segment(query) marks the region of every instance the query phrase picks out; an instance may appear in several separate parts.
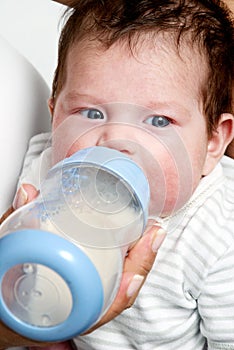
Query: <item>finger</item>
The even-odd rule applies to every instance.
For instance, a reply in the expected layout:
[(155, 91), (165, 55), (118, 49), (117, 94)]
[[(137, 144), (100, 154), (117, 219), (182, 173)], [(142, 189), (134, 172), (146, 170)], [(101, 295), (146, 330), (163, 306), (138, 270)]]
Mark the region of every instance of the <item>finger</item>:
[(14, 210), (13, 206), (12, 206), (1, 216), (0, 221), (0, 226), (3, 222)]
[(34, 345), (37, 346), (37, 345), (42, 346), (48, 346), (48, 343), (41, 343), (40, 341), (40, 345), (38, 342), (27, 339), (24, 337), (15, 332), (9, 328), (4, 324), (0, 321), (0, 349), (8, 349), (8, 348), (21, 346), (25, 347)]
[(119, 290), (113, 303), (107, 312), (97, 324), (87, 332), (89, 333), (114, 318), (127, 308), (132, 306), (147, 276), (153, 265), (158, 250), (165, 238), (166, 234), (165, 230), (159, 227), (157, 223), (151, 221), (144, 235), (129, 252), (125, 260), (123, 272)]
[(26, 204), (30, 202), (37, 197), (38, 193), (37, 189), (32, 185), (30, 184), (25, 184), (21, 185), (16, 194), (13, 203), (13, 208), (16, 209), (17, 209)]
[(32, 350), (75, 350), (76, 348), (75, 343), (74, 345), (73, 341), (64, 341), (66, 342), (57, 343), (49, 345), (48, 345), (45, 347), (36, 346), (30, 347), (27, 349)]
[(0, 219), (0, 226), (4, 220), (15, 210), (26, 204), (34, 199), (38, 194), (38, 192), (34, 186), (29, 184), (24, 184), (23, 186), (22, 184), (16, 193), (12, 206), (4, 213)]
[(159, 227), (157, 223), (150, 223), (146, 230), (145, 234), (129, 252), (125, 260), (124, 268), (120, 288), (116, 299), (116, 303), (113, 303), (113, 310), (110, 310), (117, 315), (121, 309), (123, 310), (132, 306), (144, 282), (154, 263), (158, 249), (159, 249), (166, 236), (166, 231)]
[(156, 253), (164, 240), (166, 236), (166, 231), (160, 227), (158, 223), (152, 220), (148, 224), (146, 229), (142, 237), (128, 253), (128, 255), (125, 261), (124, 267), (124, 271), (132, 272), (139, 275), (147, 276), (147, 275), (151, 269), (156, 257)]

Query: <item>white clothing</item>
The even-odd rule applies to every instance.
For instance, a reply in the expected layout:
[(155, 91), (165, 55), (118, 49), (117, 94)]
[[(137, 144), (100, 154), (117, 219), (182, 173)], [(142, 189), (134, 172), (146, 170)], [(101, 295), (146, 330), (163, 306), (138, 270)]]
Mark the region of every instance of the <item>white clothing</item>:
[[(89, 335), (75, 338), (79, 350), (116, 350), (120, 349), (127, 350), (133, 349), (142, 350), (202, 350), (207, 340), (208, 349), (217, 350), (234, 349), (234, 160), (224, 156), (222, 160), (208, 177), (203, 178), (189, 202), (173, 216), (166, 219), (161, 220), (161, 225), (167, 230), (168, 234), (159, 251), (154, 265), (134, 305), (110, 322)], [(30, 178), (30, 174), (26, 177), (22, 177), (20, 182), (25, 182)]]

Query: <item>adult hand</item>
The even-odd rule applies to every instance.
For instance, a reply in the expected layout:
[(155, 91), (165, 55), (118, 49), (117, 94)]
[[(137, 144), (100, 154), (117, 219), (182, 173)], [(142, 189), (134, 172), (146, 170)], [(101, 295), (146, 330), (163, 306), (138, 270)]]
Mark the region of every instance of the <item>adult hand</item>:
[(156, 257), (157, 252), (165, 238), (166, 232), (153, 220), (149, 220), (147, 227), (142, 237), (131, 249), (125, 259), (122, 277), (119, 290), (115, 299), (112, 305), (107, 312), (97, 324), (86, 332), (86, 334), (91, 332), (95, 329), (108, 322), (117, 316), (127, 308), (132, 306), (152, 267)]
[[(23, 337), (18, 334), (15, 333), (7, 327), (4, 324), (0, 322), (0, 349), (5, 349), (9, 347), (20, 346), (28, 346), (35, 345), (39, 344), (34, 342), (36, 341), (32, 341)], [(42, 342), (39, 346), (43, 346)]]
[[(149, 220), (146, 230), (142, 237), (130, 250), (125, 259), (123, 272), (119, 290), (115, 299), (111, 307), (98, 323), (86, 332), (88, 333), (113, 319), (124, 310), (132, 306), (138, 294), (140, 289), (153, 265), (157, 252), (163, 241), (166, 235), (165, 231), (153, 220)], [(13, 205), (14, 209), (18, 208), (34, 199), (38, 194), (37, 190), (31, 185), (26, 185), (21, 186), (16, 195)], [(68, 342), (47, 346), (45, 350), (67, 350), (68, 348), (73, 346), (73, 344)], [(24, 342), (16, 345), (35, 345)], [(16, 344), (6, 343), (10, 346), (12, 346)]]
[[(142, 237), (131, 249), (125, 259), (123, 272), (119, 290), (115, 299), (112, 305), (108, 311), (98, 323), (87, 332), (89, 333), (95, 329), (108, 322), (120, 314), (123, 310), (132, 306), (138, 294), (140, 289), (153, 265), (157, 252), (167, 233), (153, 220), (149, 220), (146, 230)], [(28, 185), (24, 184), (18, 191), (13, 204), (15, 209), (31, 201), (37, 196), (38, 192), (32, 185)]]
[(30, 350), (35, 350), (39, 349), (48, 350), (72, 350), (76, 349), (72, 341), (69, 341), (58, 343), (53, 344), (37, 342), (26, 338), (14, 332), (2, 323), (0, 321), (0, 350), (5, 349), (11, 347), (19, 347), (17, 346), (25, 347), (29, 347)]
[(54, 344), (39, 343), (25, 338), (15, 333), (3, 324), (0, 321), (0, 350), (5, 349), (9, 347), (19, 346), (28, 347), (32, 350), (40, 350), (44, 349), (42, 350), (74, 350), (75, 348), (73, 342), (65, 342)]

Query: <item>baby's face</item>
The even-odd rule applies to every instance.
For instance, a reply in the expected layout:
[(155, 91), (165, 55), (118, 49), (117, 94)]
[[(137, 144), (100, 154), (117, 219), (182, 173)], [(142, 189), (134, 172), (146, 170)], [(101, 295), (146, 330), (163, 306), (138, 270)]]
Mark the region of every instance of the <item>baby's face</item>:
[(126, 154), (140, 165), (148, 178), (151, 189), (151, 195), (150, 214), (164, 216), (169, 214), (183, 206), (193, 192), (204, 173), (211, 170), (206, 157), (208, 144), (205, 118), (203, 114), (200, 90), (206, 67), (199, 55), (190, 52), (188, 48), (183, 48), (179, 56), (166, 40), (159, 39), (152, 47), (145, 43), (141, 43), (141, 49), (133, 55), (127, 47), (121, 44), (116, 44), (107, 50), (97, 49), (97, 43), (85, 43), (76, 44), (70, 51), (67, 59), (66, 70), (66, 80), (53, 109), (54, 151), (54, 162), (58, 161), (80, 149), (96, 145), (114, 148)]

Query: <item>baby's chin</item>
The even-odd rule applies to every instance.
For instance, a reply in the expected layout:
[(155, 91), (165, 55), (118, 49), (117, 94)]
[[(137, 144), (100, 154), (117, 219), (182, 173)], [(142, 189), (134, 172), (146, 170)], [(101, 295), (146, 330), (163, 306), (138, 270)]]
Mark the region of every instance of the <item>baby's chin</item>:
[(155, 200), (150, 202), (149, 211), (149, 215), (150, 217), (154, 217), (165, 218), (175, 214), (178, 211), (185, 206), (189, 198), (183, 198), (177, 199), (179, 198), (175, 199), (165, 200), (165, 202), (164, 203), (160, 203)]

